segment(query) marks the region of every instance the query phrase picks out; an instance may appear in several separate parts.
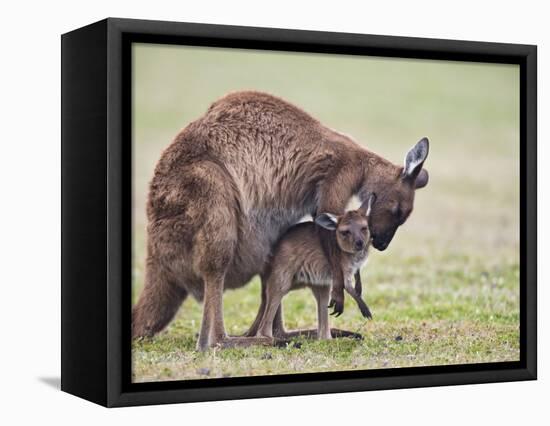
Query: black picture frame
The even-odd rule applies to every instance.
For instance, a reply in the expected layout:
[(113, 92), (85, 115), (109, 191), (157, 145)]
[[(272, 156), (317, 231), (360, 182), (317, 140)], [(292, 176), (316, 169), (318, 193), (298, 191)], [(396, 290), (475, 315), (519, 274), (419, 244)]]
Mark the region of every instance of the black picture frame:
[[(536, 380), (537, 332), (536, 311), (537, 213), (536, 194), (537, 46), (525, 45), (320, 32), (110, 18), (62, 35), (62, 370), (61, 389), (106, 407), (310, 394), (525, 380)], [(131, 125), (130, 45), (134, 42), (341, 54), (519, 64), (520, 68), (520, 314), (520, 361), (495, 363), (269, 376), (146, 383), (130, 383), (131, 201)]]

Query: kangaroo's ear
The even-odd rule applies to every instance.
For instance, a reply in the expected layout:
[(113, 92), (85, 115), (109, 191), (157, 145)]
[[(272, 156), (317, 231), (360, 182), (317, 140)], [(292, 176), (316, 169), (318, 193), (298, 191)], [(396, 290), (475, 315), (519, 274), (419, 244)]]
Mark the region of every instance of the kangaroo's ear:
[(423, 165), (428, 155), (429, 149), (429, 142), (424, 136), (416, 145), (410, 149), (405, 158), (402, 178), (415, 182), (415, 188), (420, 188), (426, 186), (428, 182), (428, 176), (427, 172), (421, 174)]
[(338, 219), (335, 215), (328, 213), (323, 213), (316, 216), (315, 221), (316, 224), (328, 230), (334, 231), (337, 227)]
[(368, 217), (370, 217), (371, 211), (372, 211), (372, 207), (376, 200), (376, 194), (372, 193), (368, 196), (368, 199), (364, 202), (362, 204), (359, 209), (360, 211), (361, 209), (362, 213)]
[(418, 175), (415, 180), (415, 189), (419, 189), (425, 187), (428, 183), (429, 179), (429, 175), (426, 169), (423, 168)]

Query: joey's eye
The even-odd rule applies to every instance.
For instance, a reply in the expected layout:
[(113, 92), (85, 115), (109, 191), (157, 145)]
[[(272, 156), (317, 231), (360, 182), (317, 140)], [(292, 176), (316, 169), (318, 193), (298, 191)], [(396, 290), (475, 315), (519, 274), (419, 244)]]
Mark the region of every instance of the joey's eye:
[(346, 230), (342, 231), (340, 231), (340, 234), (344, 237), (346, 237), (350, 235), (350, 231)]
[(365, 233), (368, 231), (368, 227), (364, 226), (366, 227), (362, 227), (361, 230), (364, 234)]

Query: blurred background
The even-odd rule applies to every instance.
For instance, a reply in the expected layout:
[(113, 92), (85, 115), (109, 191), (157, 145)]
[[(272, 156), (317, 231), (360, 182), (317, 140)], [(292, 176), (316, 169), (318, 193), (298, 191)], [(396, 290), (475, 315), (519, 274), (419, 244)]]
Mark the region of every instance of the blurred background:
[[(417, 191), (414, 212), (384, 253), (373, 251), (362, 273), (366, 300), (374, 314), (374, 321), (366, 322), (353, 304), (347, 302), (345, 315), (332, 321), (332, 326), (357, 330), (365, 336), (365, 341), (304, 342), (303, 347), (280, 350), (261, 348), (238, 349), (204, 354), (194, 353), (194, 342), (200, 326), (201, 307), (188, 298), (173, 324), (154, 339), (133, 344), (134, 381), (148, 381), (352, 369), (378, 368), (519, 360), (519, 66), (511, 65), (398, 59), (140, 44), (133, 45), (133, 300), (137, 297), (143, 284), (146, 234), (145, 201), (153, 169), (162, 152), (182, 128), (202, 115), (213, 101), (231, 91), (252, 89), (271, 93), (296, 104), (329, 127), (353, 136), (361, 145), (400, 165), (408, 149), (423, 136), (430, 138), (430, 153), (425, 165), (431, 175), (427, 188)], [(226, 328), (231, 335), (244, 332), (254, 319), (260, 299), (257, 278), (249, 286), (227, 293), (224, 300)], [(289, 294), (284, 303), (286, 328), (311, 327), (317, 323), (314, 299), (306, 289)]]

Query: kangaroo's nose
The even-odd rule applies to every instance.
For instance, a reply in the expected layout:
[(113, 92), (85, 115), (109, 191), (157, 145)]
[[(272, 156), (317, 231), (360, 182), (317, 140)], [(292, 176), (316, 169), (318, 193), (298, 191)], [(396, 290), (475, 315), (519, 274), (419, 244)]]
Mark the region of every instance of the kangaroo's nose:
[(355, 246), (356, 250), (362, 250), (364, 246), (364, 244), (362, 240), (358, 240), (355, 242)]

